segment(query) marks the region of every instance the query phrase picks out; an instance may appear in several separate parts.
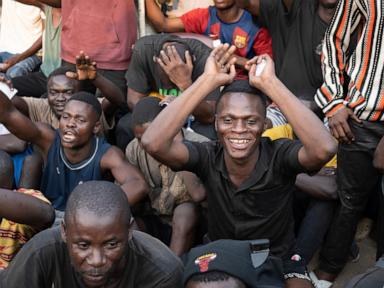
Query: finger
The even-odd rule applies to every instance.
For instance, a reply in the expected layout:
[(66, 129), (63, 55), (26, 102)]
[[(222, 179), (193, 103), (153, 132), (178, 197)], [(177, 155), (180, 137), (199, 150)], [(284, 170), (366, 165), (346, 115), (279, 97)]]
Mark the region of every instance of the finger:
[(78, 74), (74, 72), (68, 71), (68, 73), (67, 71), (65, 75), (67, 75), (65, 76), (71, 79), (78, 79)]
[(76, 66), (80, 66), (81, 64), (81, 57), (82, 56), (78, 55), (76, 57)]
[(155, 60), (165, 72), (166, 69), (166, 65), (161, 58), (157, 57), (156, 56)]
[(91, 66), (91, 61), (89, 56), (85, 56), (84, 60), (84, 64), (88, 65), (86, 66)]
[(354, 134), (353, 134), (347, 121), (346, 121), (342, 123), (341, 124), (342, 128), (345, 134), (345, 138), (346, 137), (348, 142), (350, 142), (355, 140)]
[(354, 111), (351, 111), (350, 115), (350, 119), (351, 118), (355, 121), (359, 123), (362, 123), (362, 120), (359, 119), (353, 112)]
[(220, 60), (226, 52), (228, 50), (229, 46), (230, 45), (226, 43), (224, 44), (219, 46), (218, 48), (219, 48), (216, 52), (215, 59), (218, 63)]
[(182, 61), (179, 54), (176, 49), (177, 48), (173, 45), (169, 47), (168, 46), (169, 52), (169, 56), (171, 61), (177, 61), (181, 62)]
[(250, 67), (249, 72), (250, 78), (252, 76), (253, 77), (254, 76), (256, 72), (256, 68), (258, 66), (256, 64), (252, 64)]
[(336, 129), (339, 136), (339, 141), (343, 142), (344, 143), (348, 143), (349, 141), (348, 137), (346, 135), (342, 125), (338, 125), (334, 128)]
[(232, 47), (231, 45), (228, 49), (227, 48), (224, 52), (221, 58), (220, 60), (219, 58), (219, 64), (224, 65), (231, 59), (233, 53), (235, 52), (236, 48), (233, 44)]
[(189, 50), (185, 51), (185, 57), (187, 66), (192, 67), (193, 67), (193, 65), (192, 56), (191, 56), (189, 51), (187, 51)]
[(337, 131), (338, 130), (334, 128), (336, 127), (330, 127), (330, 131), (333, 137), (339, 141), (340, 141), (340, 137)]
[(97, 64), (94, 60), (91, 64), (94, 69), (96, 70), (97, 68)]
[(170, 59), (167, 54), (166, 54), (164, 50), (161, 50), (160, 53), (160, 57), (159, 57), (163, 62), (166, 66), (168, 64), (170, 63)]
[(254, 57), (246, 62), (246, 66), (247, 64), (250, 68), (252, 65), (252, 64), (256, 64), (257, 58), (257, 56)]
[(6, 83), (9, 87), (12, 91), (13, 89), (13, 84), (11, 80), (9, 78), (8, 80), (7, 78)]
[(229, 75), (231, 79), (232, 82), (233, 80), (234, 79), (236, 75), (236, 71), (235, 66), (234, 64), (231, 64), (229, 70)]

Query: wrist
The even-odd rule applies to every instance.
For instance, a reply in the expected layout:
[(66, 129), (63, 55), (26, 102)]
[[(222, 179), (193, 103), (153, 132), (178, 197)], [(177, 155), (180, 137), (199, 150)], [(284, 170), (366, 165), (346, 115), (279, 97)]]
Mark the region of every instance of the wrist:
[(189, 80), (187, 80), (177, 85), (178, 87), (181, 91), (185, 91), (187, 88), (191, 86), (193, 82), (192, 81), (190, 78)]
[(213, 88), (211, 89), (215, 89), (221, 86), (223, 86), (222, 85), (216, 74), (211, 74), (204, 72), (199, 78), (204, 84), (209, 86)]

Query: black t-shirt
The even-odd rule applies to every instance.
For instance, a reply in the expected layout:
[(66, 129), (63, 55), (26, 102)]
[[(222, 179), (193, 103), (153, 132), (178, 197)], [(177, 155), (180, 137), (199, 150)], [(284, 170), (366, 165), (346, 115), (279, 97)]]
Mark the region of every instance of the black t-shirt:
[[(22, 248), (6, 270), (0, 274), (1, 283), (0, 287), (35, 288), (85, 288), (79, 276), (74, 270), (70, 260), (66, 245), (61, 239), (59, 227), (43, 231), (33, 238)], [(127, 250), (127, 263), (119, 287), (124, 288), (137, 288), (158, 287), (168, 288), (181, 287), (183, 269), (180, 260), (163, 244), (158, 240), (142, 232), (134, 231)]]
[(249, 240), (265, 238), (270, 240), (272, 253), (277, 256), (283, 257), (292, 250), (295, 243), (293, 231), (292, 200), (292, 192), (297, 174), (305, 171), (298, 160), (298, 151), (302, 146), (301, 142), (284, 139), (273, 141), (262, 137), (260, 145), (260, 155), (253, 172), (237, 190), (230, 180), (225, 164), (223, 147), (217, 142), (198, 143), (185, 141), (189, 151), (189, 162), (180, 170), (187, 170), (196, 174), (206, 186), (208, 206), (208, 232), (210, 240), (225, 239)]
[[(127, 75), (127, 83), (128, 87), (140, 93), (145, 94), (163, 89), (158, 73), (155, 68), (155, 64), (153, 57), (158, 55), (161, 50), (164, 43), (169, 42), (176, 42), (183, 43), (190, 47), (190, 51), (195, 58), (193, 65), (192, 78), (193, 83), (204, 71), (205, 63), (211, 51), (210, 48), (198, 40), (194, 39), (186, 39), (170, 34), (157, 34), (140, 38), (136, 43), (134, 47), (132, 56)], [(219, 95), (219, 88), (207, 95), (206, 99), (216, 101)], [(174, 95), (174, 93), (164, 95)]]
[(260, 15), (259, 20), (261, 24), (267, 27), (271, 35), (277, 75), (284, 84), (300, 99), (313, 101), (316, 90), (323, 84), (323, 78), (321, 68), (321, 54), (322, 42), (328, 25), (319, 17), (315, 0), (295, 0), (289, 12), (284, 5), (283, 0), (260, 0)]

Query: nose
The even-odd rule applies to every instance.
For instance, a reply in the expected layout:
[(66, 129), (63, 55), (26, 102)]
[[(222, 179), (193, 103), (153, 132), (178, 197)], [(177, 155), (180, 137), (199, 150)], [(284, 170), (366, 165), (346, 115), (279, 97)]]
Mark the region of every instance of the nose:
[(56, 101), (65, 102), (66, 102), (65, 92), (58, 92), (57, 95)]
[(93, 248), (87, 258), (87, 263), (91, 266), (95, 268), (98, 268), (104, 266), (106, 263), (106, 259), (105, 255), (102, 250), (102, 249), (95, 248), (94, 250)]
[(72, 117), (70, 117), (70, 118), (66, 120), (66, 126), (69, 127), (75, 127), (76, 125), (75, 119)]
[(238, 133), (242, 133), (246, 131), (246, 125), (244, 120), (240, 119), (236, 120), (235, 120), (232, 127), (232, 131)]

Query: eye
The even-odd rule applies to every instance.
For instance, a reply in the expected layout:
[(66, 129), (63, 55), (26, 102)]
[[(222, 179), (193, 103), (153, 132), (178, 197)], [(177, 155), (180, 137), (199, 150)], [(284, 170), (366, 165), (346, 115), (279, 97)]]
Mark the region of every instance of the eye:
[(254, 119), (248, 119), (247, 122), (248, 125), (254, 125), (258, 122)]
[(83, 118), (77, 118), (76, 122), (77, 121), (79, 123), (84, 123), (87, 121)]
[(117, 244), (120, 244), (116, 241), (109, 241), (111, 242), (107, 242), (105, 246), (107, 249), (114, 249), (118, 247), (119, 245)]
[(223, 123), (226, 124), (231, 124), (232, 122), (232, 118), (228, 117), (224, 117), (226, 118), (223, 118)]
[(81, 250), (85, 250), (89, 248), (89, 244), (85, 242), (78, 242), (80, 243), (76, 243), (77, 248)]
[(66, 114), (62, 114), (61, 118), (63, 119), (67, 119), (68, 117), (68, 115)]

